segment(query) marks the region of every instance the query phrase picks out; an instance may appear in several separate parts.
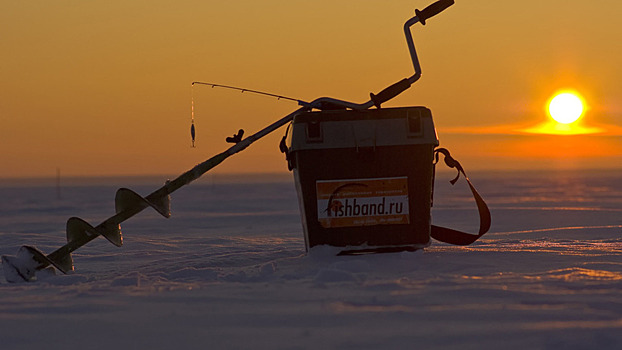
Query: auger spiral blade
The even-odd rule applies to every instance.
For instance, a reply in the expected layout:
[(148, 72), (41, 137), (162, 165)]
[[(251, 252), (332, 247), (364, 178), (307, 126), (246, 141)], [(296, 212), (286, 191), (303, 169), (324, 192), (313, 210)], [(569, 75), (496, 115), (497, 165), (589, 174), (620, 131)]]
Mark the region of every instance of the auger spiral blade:
[(254, 142), (291, 121), (296, 114), (309, 110), (309, 107), (302, 107), (232, 146), (228, 149), (200, 163), (171, 181), (166, 181), (165, 185), (145, 197), (141, 196), (135, 192), (126, 188), (119, 189), (115, 196), (115, 214), (95, 227), (80, 218), (72, 217), (67, 222), (67, 243), (47, 256), (33, 247), (23, 246), (15, 257), (7, 256), (2, 256), (2, 260), (5, 277), (8, 282), (28, 282), (36, 280), (35, 272), (52, 265), (65, 274), (73, 270), (73, 262), (71, 258), (71, 253), (101, 235), (116, 246), (122, 246), (122, 236), (119, 224), (132, 217), (150, 206), (166, 218), (170, 217), (170, 194), (197, 179), (229, 157), (245, 149)]
[(170, 193), (177, 188), (169, 188), (170, 182), (147, 197), (143, 197), (131, 190), (124, 188), (118, 190), (115, 197), (115, 208), (116, 214), (95, 227), (79, 217), (69, 217), (66, 227), (67, 244), (47, 256), (35, 247), (23, 245), (15, 256), (2, 256), (2, 262), (4, 274), (7, 281), (12, 283), (21, 282), (30, 282), (36, 280), (36, 272), (51, 265), (65, 274), (74, 270), (71, 253), (75, 250), (101, 235), (114, 245), (120, 248), (123, 244), (123, 240), (120, 223), (149, 207), (153, 208), (164, 217), (170, 217)]
[(158, 197), (150, 200), (141, 196), (132, 190), (125, 188), (120, 188), (117, 192), (115, 198), (115, 207), (117, 214), (133, 207), (144, 206), (150, 206), (167, 219), (171, 216), (170, 207), (170, 196), (168, 195)]
[(76, 217), (72, 217), (67, 222), (67, 241), (70, 242), (74, 241), (76, 242), (89, 240), (92, 237), (96, 237), (100, 235), (104, 236), (107, 240), (116, 246), (121, 247), (123, 243), (122, 235), (120, 225), (109, 225), (106, 227), (102, 227), (96, 228), (91, 225), (82, 219)]
[(230, 156), (244, 149), (249, 145), (266, 134), (289, 121), (293, 118), (294, 113), (291, 114), (243, 141), (199, 164), (163, 186), (144, 198), (130, 189), (122, 188), (117, 191), (115, 198), (115, 214), (96, 226), (92, 225), (78, 217), (71, 217), (67, 222), (66, 229), (67, 243), (50, 254), (46, 255), (36, 248), (29, 246), (22, 246), (15, 256), (1, 256), (5, 279), (11, 283), (36, 281), (36, 272), (51, 266), (64, 273), (72, 272), (74, 268), (71, 253), (101, 235), (116, 246), (121, 247), (123, 243), (120, 223), (132, 217), (150, 206), (163, 216), (167, 218), (171, 216), (170, 205), (170, 193), (195, 180)]

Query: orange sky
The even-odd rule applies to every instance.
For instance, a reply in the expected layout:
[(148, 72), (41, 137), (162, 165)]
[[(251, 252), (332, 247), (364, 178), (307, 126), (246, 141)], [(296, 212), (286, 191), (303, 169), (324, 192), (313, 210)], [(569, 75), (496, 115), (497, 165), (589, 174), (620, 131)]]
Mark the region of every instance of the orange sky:
[[(58, 167), (65, 176), (159, 174), (174, 176), (228, 147), (223, 138), (243, 127), (250, 134), (296, 108), (295, 104), (258, 96), (195, 86), (197, 148), (189, 148), (191, 81), (207, 81), (273, 92), (306, 100), (327, 96), (359, 102), (367, 102), (369, 92), (375, 92), (413, 73), (401, 27), (416, 8), (423, 9), (430, 1), (241, 1), (29, 1), (3, 1), (0, 11), (0, 137), (4, 149), (0, 156), (0, 177), (54, 176)], [(553, 167), (622, 167), (622, 98), (622, 39), (618, 19), (622, 6), (618, 1), (560, 1), (474, 1), (456, 0), (456, 4), (424, 26), (416, 25), (413, 33), (424, 73), (420, 81), (386, 106), (424, 105), (432, 109), (441, 142), (469, 169), (507, 169)], [(514, 130), (546, 121), (545, 103), (555, 91), (569, 87), (582, 93), (590, 107), (582, 123), (606, 125), (606, 135), (560, 136), (519, 134)], [(280, 130), (220, 165), (214, 172), (268, 172), (288, 170), (277, 145), (284, 130)]]

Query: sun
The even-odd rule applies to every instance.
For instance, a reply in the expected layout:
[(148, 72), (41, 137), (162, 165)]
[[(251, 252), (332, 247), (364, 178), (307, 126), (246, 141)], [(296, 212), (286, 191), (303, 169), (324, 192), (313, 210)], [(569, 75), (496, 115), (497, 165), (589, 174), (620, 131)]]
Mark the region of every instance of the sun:
[(584, 111), (584, 106), (582, 98), (577, 94), (573, 92), (563, 92), (555, 95), (549, 103), (548, 108), (549, 114), (556, 122), (567, 125), (575, 122), (581, 117)]
[(576, 90), (570, 89), (559, 90), (550, 98), (545, 106), (550, 118), (536, 125), (518, 130), (522, 132), (533, 134), (564, 135), (577, 135), (601, 133), (605, 131), (602, 127), (592, 124), (586, 124), (583, 117), (589, 109), (585, 99)]

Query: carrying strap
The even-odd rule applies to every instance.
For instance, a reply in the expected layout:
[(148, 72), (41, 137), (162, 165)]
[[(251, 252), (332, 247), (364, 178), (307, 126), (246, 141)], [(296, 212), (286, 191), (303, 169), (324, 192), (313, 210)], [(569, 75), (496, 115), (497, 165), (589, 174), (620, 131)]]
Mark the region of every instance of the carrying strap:
[(450, 181), (453, 186), (456, 183), (462, 173), (469, 186), (477, 205), (480, 219), (480, 224), (479, 233), (476, 235), (444, 227), (433, 225), (431, 227), (431, 237), (439, 241), (451, 244), (464, 246), (469, 245), (474, 242), (482, 236), (489, 230), (491, 223), (491, 217), (489, 209), (485, 202), (470, 181), (459, 162), (452, 157), (447, 149), (443, 148), (437, 148), (434, 153), (435, 159), (434, 164), (438, 163), (439, 159), (439, 154), (443, 154), (445, 163), (448, 167), (457, 169), (458, 173), (456, 177)]

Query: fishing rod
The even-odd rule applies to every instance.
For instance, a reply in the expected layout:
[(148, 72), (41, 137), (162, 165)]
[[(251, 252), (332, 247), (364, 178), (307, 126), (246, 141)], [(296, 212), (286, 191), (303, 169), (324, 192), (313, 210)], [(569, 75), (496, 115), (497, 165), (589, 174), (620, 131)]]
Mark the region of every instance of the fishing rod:
[[(386, 88), (377, 94), (370, 93), (370, 100), (364, 103), (359, 104), (327, 97), (323, 97), (310, 102), (306, 102), (302, 100), (262, 91), (213, 83), (196, 81), (192, 83), (192, 87), (196, 84), (235, 90), (242, 92), (240, 93), (248, 92), (252, 93), (296, 102), (301, 106), (307, 107), (320, 110), (331, 109), (340, 109), (347, 108), (355, 110), (364, 110), (372, 107), (381, 108), (381, 104), (395, 97), (409, 88), (413, 84), (421, 78), (422, 71), (412, 36), (411, 27), (418, 22), (426, 25), (426, 20), (438, 14), (447, 8), (454, 4), (454, 0), (440, 0), (421, 10), (415, 9), (415, 16), (405, 22), (403, 28), (412, 62), (415, 73), (411, 76), (403, 79), (392, 85)], [(193, 91), (192, 102), (192, 113), (191, 130), (192, 148), (195, 144), (196, 132), (194, 122), (194, 93)], [(238, 141), (244, 131), (240, 129), (237, 135), (227, 139), (227, 142), (232, 141)]]
[(262, 95), (278, 98), (276, 99), (280, 100), (287, 100), (297, 102), (301, 106), (307, 106), (309, 103), (302, 100), (271, 93), (255, 90), (225, 85), (213, 83), (195, 81), (196, 82), (192, 82), (193, 87), (195, 84), (211, 86), (213, 88), (217, 87), (220, 88), (230, 89), (239, 91), (242, 93), (247, 92)]
[[(247, 92), (255, 94), (277, 98), (277, 100), (285, 100), (297, 102), (299, 106), (309, 106), (309, 103), (302, 100), (280, 95), (262, 91), (219, 84), (204, 82), (196, 81), (191, 83), (193, 88), (195, 84), (200, 85), (212, 86), (210, 87), (215, 88), (221, 88), (235, 90), (239, 91), (243, 93)], [(191, 127), (190, 129), (192, 146), (194, 149), (195, 145), (196, 134), (194, 111), (194, 90), (192, 90), (191, 119)], [(235, 134), (231, 137), (227, 137), (226, 141), (230, 143), (236, 143), (240, 141), (244, 133), (244, 129), (240, 129), (237, 134)]]
[[(377, 94), (370, 93), (370, 100), (364, 103), (355, 103), (327, 97), (320, 97), (308, 103), (303, 103), (300, 108), (267, 126), (263, 129), (243, 139), (235, 140), (235, 144), (225, 151), (210, 158), (192, 168), (145, 197), (127, 188), (120, 188), (115, 195), (115, 214), (96, 226), (93, 226), (81, 218), (73, 217), (69, 218), (66, 225), (67, 244), (47, 255), (33, 246), (23, 245), (14, 256), (1, 256), (5, 279), (9, 282), (27, 282), (36, 280), (36, 272), (52, 266), (64, 273), (72, 272), (74, 268), (71, 253), (101, 235), (114, 245), (120, 247), (123, 243), (120, 223), (150, 207), (166, 218), (170, 217), (170, 196), (173, 192), (197, 179), (229, 157), (245, 149), (254, 142), (293, 120), (295, 116), (316, 109), (348, 109), (361, 110), (373, 107), (381, 108), (381, 104), (393, 98), (410, 87), (421, 75), (421, 70), (410, 31), (410, 27), (420, 21), (425, 26), (425, 21), (454, 4), (454, 0), (439, 0), (421, 11), (415, 10), (416, 16), (408, 20), (403, 27), (415, 70), (415, 74), (388, 87)], [(242, 90), (285, 99), (284, 96), (246, 89)], [(203, 84), (232, 89), (241, 89), (220, 84), (202, 83)], [(287, 98), (299, 102), (297, 99)]]

